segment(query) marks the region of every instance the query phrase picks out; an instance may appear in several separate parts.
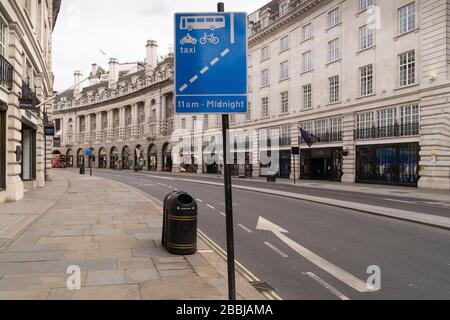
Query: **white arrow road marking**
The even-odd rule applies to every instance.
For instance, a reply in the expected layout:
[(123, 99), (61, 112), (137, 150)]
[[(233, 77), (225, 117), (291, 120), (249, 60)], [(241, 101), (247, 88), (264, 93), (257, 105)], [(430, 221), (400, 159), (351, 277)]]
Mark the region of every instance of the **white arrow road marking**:
[(309, 273), (304, 273), (304, 274), (309, 276), (321, 285), (330, 292), (338, 297), (339, 299), (344, 300), (350, 300), (350, 299), (335, 288), (329, 284), (313, 273), (311, 272), (307, 272)]
[(239, 227), (243, 229), (244, 230), (249, 233), (253, 233), (253, 231), (241, 224), (239, 224)]
[(284, 258), (288, 258), (288, 255), (283, 252), (279, 249), (270, 243), (268, 242), (263, 243), (270, 248), (282, 257)]
[(362, 293), (369, 292), (375, 292), (369, 288), (367, 284), (349, 273), (321, 257), (287, 237), (284, 233), (289, 233), (288, 231), (260, 216), (258, 222), (256, 229), (258, 230), (269, 231), (275, 234), (280, 240), (284, 242), (295, 251), (315, 265), (324, 270), (349, 286)]

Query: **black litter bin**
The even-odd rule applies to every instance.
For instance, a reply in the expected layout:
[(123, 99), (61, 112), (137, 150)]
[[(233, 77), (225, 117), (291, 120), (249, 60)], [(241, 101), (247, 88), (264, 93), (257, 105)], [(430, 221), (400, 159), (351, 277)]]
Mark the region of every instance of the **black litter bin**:
[(86, 167), (82, 166), (80, 168), (80, 174), (83, 175), (85, 174), (85, 168)]
[(269, 175), (271, 176), (267, 176), (267, 182), (276, 182), (276, 175)]
[(187, 193), (178, 191), (167, 195), (164, 201), (163, 237), (162, 242), (163, 246), (167, 249), (169, 253), (180, 255), (188, 255), (195, 254), (197, 250), (197, 233), (198, 207), (196, 201)]

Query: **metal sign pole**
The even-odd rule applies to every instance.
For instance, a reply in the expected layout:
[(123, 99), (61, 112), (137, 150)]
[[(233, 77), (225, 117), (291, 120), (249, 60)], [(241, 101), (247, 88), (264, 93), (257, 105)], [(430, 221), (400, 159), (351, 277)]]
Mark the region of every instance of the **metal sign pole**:
[[(229, 300), (236, 300), (235, 265), (234, 244), (234, 228), (233, 217), (232, 194), (232, 186), (231, 169), (228, 163), (227, 147), (229, 139), (229, 115), (225, 113), (222, 117), (223, 150), (224, 172), (225, 201), (226, 211), (226, 223), (227, 245), (228, 282)], [(224, 12), (225, 8), (224, 3), (221, 2), (217, 4), (218, 12)]]
[(45, 128), (44, 130), (44, 181), (47, 182), (47, 141), (45, 132)]

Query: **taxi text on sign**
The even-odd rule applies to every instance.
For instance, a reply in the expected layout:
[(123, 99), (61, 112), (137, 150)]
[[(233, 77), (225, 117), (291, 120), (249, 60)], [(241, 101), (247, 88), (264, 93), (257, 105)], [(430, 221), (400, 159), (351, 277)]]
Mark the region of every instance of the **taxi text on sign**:
[(175, 57), (176, 113), (182, 114), (189, 113), (213, 113), (222, 114), (247, 112), (247, 13), (228, 13), (175, 13)]

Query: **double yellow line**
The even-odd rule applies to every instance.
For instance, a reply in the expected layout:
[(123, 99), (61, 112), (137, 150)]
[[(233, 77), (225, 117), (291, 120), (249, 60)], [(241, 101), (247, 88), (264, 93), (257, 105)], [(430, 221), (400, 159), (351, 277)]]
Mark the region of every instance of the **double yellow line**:
[[(201, 239), (205, 242), (221, 257), (227, 262), (227, 255), (226, 251), (221, 248), (215, 241), (208, 237), (205, 233), (198, 229), (198, 234)], [(239, 273), (243, 275), (245, 279), (249, 282), (260, 282), (261, 280), (238, 261), (235, 259), (236, 268)], [(263, 292), (262, 293), (265, 297), (270, 300), (283, 300), (278, 294), (273, 291)]]

